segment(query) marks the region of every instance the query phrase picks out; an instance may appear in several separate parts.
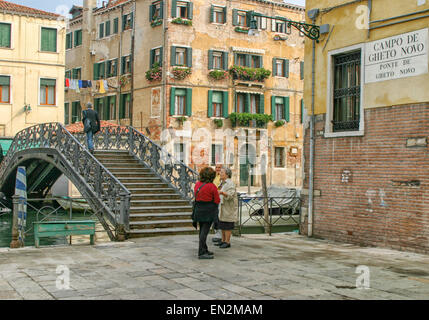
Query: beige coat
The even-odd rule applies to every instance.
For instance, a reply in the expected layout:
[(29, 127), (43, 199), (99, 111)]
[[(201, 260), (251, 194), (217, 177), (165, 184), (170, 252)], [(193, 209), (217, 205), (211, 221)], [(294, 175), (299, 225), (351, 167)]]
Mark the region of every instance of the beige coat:
[(221, 195), (220, 198), (221, 200), (220, 205), (220, 209), (219, 220), (225, 222), (238, 222), (238, 212), (236, 188), (235, 184), (233, 183), (231, 179), (227, 179), (222, 187), (220, 191), (225, 192), (228, 196)]

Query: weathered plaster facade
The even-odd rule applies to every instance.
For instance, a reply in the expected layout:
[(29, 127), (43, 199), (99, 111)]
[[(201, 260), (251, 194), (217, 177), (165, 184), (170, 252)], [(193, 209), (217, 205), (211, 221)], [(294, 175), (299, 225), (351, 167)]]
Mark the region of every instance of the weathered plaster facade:
[[(39, 123), (52, 122), (62, 122), (64, 118), (64, 77), (65, 55), (64, 49), (65, 31), (65, 20), (57, 15), (17, 5), (11, 10), (0, 8), (0, 24), (5, 25), (10, 25), (10, 46), (0, 46), (0, 75), (9, 80), (9, 88), (7, 97), (7, 89), (3, 88), (2, 99), (0, 103), (0, 135), (12, 137), (21, 130)], [(54, 103), (42, 106), (40, 96), (40, 80), (43, 78), (55, 80), (55, 98)], [(56, 29), (56, 52), (41, 51), (41, 28)], [(23, 108), (30, 106), (31, 110)]]

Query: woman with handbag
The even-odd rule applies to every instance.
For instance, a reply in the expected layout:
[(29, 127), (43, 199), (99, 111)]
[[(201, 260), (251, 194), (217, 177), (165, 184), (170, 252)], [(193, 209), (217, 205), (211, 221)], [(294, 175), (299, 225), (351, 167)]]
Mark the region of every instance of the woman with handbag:
[(216, 173), (212, 168), (206, 167), (201, 170), (199, 174), (199, 180), (196, 184), (194, 190), (195, 199), (192, 217), (194, 224), (199, 223), (200, 230), (199, 231), (199, 248), (198, 253), (199, 259), (213, 259), (213, 253), (209, 251), (206, 243), (208, 234), (212, 224), (218, 214), (218, 204), (220, 203), (220, 199), (217, 187), (213, 183)]

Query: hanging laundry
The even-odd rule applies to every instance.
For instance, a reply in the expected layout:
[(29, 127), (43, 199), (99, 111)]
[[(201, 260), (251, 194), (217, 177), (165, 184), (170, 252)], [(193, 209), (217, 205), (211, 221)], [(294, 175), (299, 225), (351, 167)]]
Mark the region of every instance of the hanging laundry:
[(82, 84), (81, 88), (87, 88), (88, 86), (88, 81), (86, 80), (82, 80)]
[(98, 92), (103, 93), (105, 93), (106, 92), (104, 86), (104, 81), (100, 80), (99, 81), (99, 85), (100, 91)]
[(110, 90), (109, 89), (108, 83), (107, 80), (103, 80), (103, 84), (106, 91)]
[(76, 90), (76, 81), (73, 79), (71, 79), (70, 82), (70, 89), (75, 90)]
[(83, 86), (83, 81), (82, 80), (78, 80), (78, 86), (79, 88), (83, 88), (83, 87), (82, 84)]
[(92, 88), (92, 81), (91, 80), (87, 80), (88, 84), (88, 88)]
[(71, 79), (67, 78), (65, 80), (65, 85), (68, 89), (70, 86), (70, 80)]

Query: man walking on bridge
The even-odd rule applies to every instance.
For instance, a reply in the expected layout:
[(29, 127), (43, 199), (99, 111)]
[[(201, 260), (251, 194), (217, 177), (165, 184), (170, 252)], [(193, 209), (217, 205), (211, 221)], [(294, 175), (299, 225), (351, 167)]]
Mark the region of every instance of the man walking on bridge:
[(87, 136), (87, 141), (88, 149), (93, 155), (94, 151), (94, 148), (93, 135), (99, 131), (100, 131), (100, 120), (97, 111), (93, 110), (93, 108), (92, 103), (88, 102), (87, 105), (87, 109), (82, 111), (83, 117), (82, 116), (82, 120), (84, 127), (84, 132), (85, 132)]

